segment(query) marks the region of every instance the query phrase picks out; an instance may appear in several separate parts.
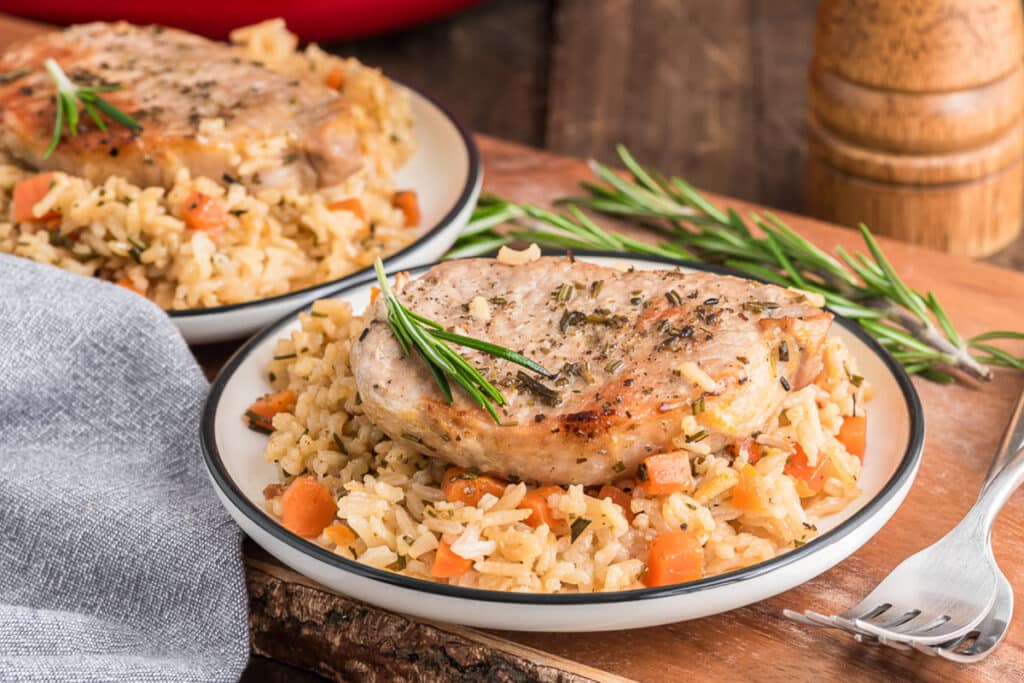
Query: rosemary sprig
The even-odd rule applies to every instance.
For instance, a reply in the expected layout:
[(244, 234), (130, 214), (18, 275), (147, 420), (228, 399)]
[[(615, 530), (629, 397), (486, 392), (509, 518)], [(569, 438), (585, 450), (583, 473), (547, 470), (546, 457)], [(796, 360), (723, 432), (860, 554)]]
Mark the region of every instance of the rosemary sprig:
[(136, 130), (141, 130), (142, 126), (133, 118), (102, 97), (98, 93), (122, 90), (122, 86), (118, 84), (108, 84), (93, 86), (79, 86), (72, 82), (55, 60), (49, 58), (44, 61), (44, 67), (54, 82), (57, 90), (56, 103), (56, 119), (50, 143), (42, 158), (47, 158), (54, 152), (62, 137), (65, 127), (69, 136), (77, 135), (80, 118), (79, 104), (101, 131), (107, 131), (107, 125), (99, 113), (104, 114), (112, 120), (126, 127)]
[[(600, 182), (582, 182), (588, 196), (562, 199), (566, 213), (555, 213), (527, 204), (516, 204), (493, 197), (483, 199), (448, 257), (483, 254), (513, 240), (532, 241), (542, 246), (655, 254), (671, 258), (720, 264), (779, 285), (795, 287), (822, 295), (831, 309), (855, 321), (887, 348), (908, 372), (938, 381), (953, 381), (955, 373), (987, 382), (992, 376), (989, 365), (1024, 370), (1024, 359), (990, 343), (1024, 339), (1024, 332), (997, 330), (964, 340), (933, 293), (913, 291), (902, 281), (866, 226), (859, 226), (868, 252), (851, 254), (839, 246), (834, 257), (808, 242), (772, 213), (750, 214), (749, 223), (733, 208), (718, 209), (681, 178), (667, 178), (640, 165), (622, 145), (617, 152), (632, 178), (626, 180), (606, 166), (592, 161), (590, 166)], [(645, 243), (598, 226), (579, 207), (628, 220), (664, 235), (658, 244)], [(513, 221), (513, 230), (504, 234), (494, 229), (503, 221)]]
[(449, 378), (453, 380), (469, 394), (480, 407), (487, 410), (497, 424), (501, 421), (494, 405), (505, 405), (506, 401), (501, 392), (462, 356), (453, 349), (447, 342), (475, 349), (496, 357), (510, 361), (546, 377), (554, 376), (539, 364), (514, 351), (490, 342), (446, 331), (440, 323), (413, 312), (400, 303), (389, 287), (382, 263), (378, 257), (374, 265), (378, 281), (386, 306), (389, 325), (404, 354), (408, 356), (414, 350), (427, 365), (448, 404), (452, 404), (453, 398)]

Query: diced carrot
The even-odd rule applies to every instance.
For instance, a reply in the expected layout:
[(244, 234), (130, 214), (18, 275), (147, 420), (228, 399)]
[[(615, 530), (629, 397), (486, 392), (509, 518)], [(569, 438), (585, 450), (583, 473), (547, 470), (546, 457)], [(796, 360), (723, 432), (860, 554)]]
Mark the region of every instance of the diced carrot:
[(623, 509), (625, 516), (628, 522), (632, 522), (634, 515), (631, 509), (632, 496), (618, 487), (610, 485), (603, 485), (597, 495), (599, 499), (609, 498)]
[(532, 510), (531, 515), (523, 522), (535, 528), (545, 523), (549, 528), (553, 528), (559, 522), (555, 518), (547, 502), (550, 495), (566, 492), (561, 486), (550, 485), (540, 487), (528, 492), (518, 506), (522, 510)]
[(290, 531), (306, 538), (317, 537), (334, 518), (337, 511), (337, 504), (327, 487), (311, 476), (295, 478), (281, 497), (282, 511), (282, 524)]
[(334, 523), (327, 527), (324, 532), (330, 540), (338, 546), (343, 547), (350, 546), (356, 539), (356, 534), (348, 525), (340, 523)]
[[(809, 465), (806, 454), (798, 445), (795, 452), (788, 457), (784, 469), (784, 473), (798, 480), (806, 489), (804, 493), (808, 492), (812, 495), (818, 492), (823, 488), (826, 478), (826, 472), (827, 458), (822, 455), (815, 466)], [(800, 497), (809, 497), (802, 493)]]
[(145, 291), (140, 288), (136, 286), (132, 280), (128, 278), (123, 278), (115, 282), (116, 285), (123, 287), (132, 291), (140, 295), (145, 296)]
[(844, 446), (848, 452), (863, 461), (866, 446), (867, 428), (867, 415), (845, 416), (839, 432), (837, 438)]
[(325, 79), (325, 84), (329, 87), (336, 90), (340, 89), (344, 86), (346, 79), (346, 73), (344, 69), (341, 65), (337, 65), (328, 73)]
[(442, 540), (439, 543), (435, 555), (434, 561), (431, 567), (431, 576), (438, 578), (452, 578), (461, 576), (467, 572), (472, 566), (473, 562), (456, 554), (451, 550), (450, 545)]
[(748, 437), (730, 445), (729, 447), (734, 457), (739, 458), (745, 455), (747, 462), (752, 464), (756, 463), (761, 457), (761, 446), (753, 439)]
[(280, 495), (284, 492), (285, 488), (282, 484), (268, 484), (263, 491), (264, 498), (267, 500), (274, 498)]
[(647, 587), (665, 586), (700, 579), (703, 575), (703, 549), (697, 536), (692, 531), (682, 530), (675, 530), (658, 535), (650, 544), (647, 565), (647, 571), (642, 579)]
[(693, 484), (692, 474), (688, 455), (682, 450), (648, 456), (638, 468), (637, 477), (641, 484), (649, 495), (664, 495), (680, 491), (688, 490)]
[(244, 417), (250, 429), (267, 432), (273, 431), (273, 418), (277, 413), (289, 411), (294, 407), (296, 400), (296, 392), (289, 390), (269, 393), (256, 400), (246, 411)]
[(189, 229), (215, 234), (224, 228), (227, 222), (227, 214), (222, 202), (217, 198), (198, 192), (193, 192), (184, 202), (181, 209), (182, 218)]
[(381, 293), (381, 289), (376, 286), (371, 286), (370, 295), (370, 306), (374, 306), (376, 302)]
[(34, 208), (46, 195), (52, 187), (54, 172), (35, 175), (17, 183), (13, 189), (12, 217), (13, 221), (45, 221), (61, 216), (58, 212), (51, 211), (41, 217), (35, 217), (32, 212)]
[(335, 211), (343, 210), (348, 211), (356, 215), (361, 221), (366, 222), (366, 214), (361, 200), (357, 198), (347, 198), (347, 199), (336, 201), (328, 204), (328, 209)]
[(738, 482), (732, 490), (732, 504), (734, 508), (750, 512), (760, 512), (765, 510), (765, 502), (759, 485), (761, 478), (756, 469), (751, 464), (746, 464), (739, 470)]
[(489, 493), (500, 498), (505, 491), (506, 483), (494, 477), (482, 475), (471, 469), (455, 467), (448, 469), (443, 476), (442, 489), (446, 499), (450, 502), (460, 502), (470, 506), (475, 506), (485, 494)]
[(405, 225), (408, 227), (414, 227), (419, 225), (421, 219), (421, 215), (418, 201), (418, 197), (415, 191), (409, 190), (402, 190), (394, 193), (392, 200), (393, 205), (398, 208), (403, 212), (405, 219)]

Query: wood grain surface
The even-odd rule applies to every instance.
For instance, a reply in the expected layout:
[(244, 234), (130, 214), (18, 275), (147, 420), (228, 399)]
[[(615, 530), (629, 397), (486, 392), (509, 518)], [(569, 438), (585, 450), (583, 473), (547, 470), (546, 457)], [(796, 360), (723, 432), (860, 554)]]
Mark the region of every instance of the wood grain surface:
[[(857, 680), (998, 681), (1024, 680), (1024, 624), (1018, 615), (1006, 641), (988, 660), (968, 667), (932, 658), (861, 646), (838, 632), (804, 629), (780, 617), (784, 607), (838, 611), (857, 601), (906, 556), (936, 540), (971, 506), (1014, 398), (1024, 384), (1022, 375), (999, 371), (994, 381), (983, 386), (946, 386), (914, 381), (924, 404), (927, 433), (922, 469), (907, 499), (891, 522), (850, 559), (806, 584), (764, 602), (714, 617), (655, 628), (603, 634), (486, 633), (418, 621), (365, 606), (318, 586), (247, 547), (255, 651), (274, 654), (340, 680), (384, 680), (401, 676), (463, 680), (614, 680), (618, 677), (647, 681), (697, 679), (717, 681)], [(911, 287), (935, 291), (962, 332), (969, 335), (993, 328), (1024, 329), (1024, 275), (889, 240), (882, 240), (884, 249)], [(588, 170), (583, 162), (480, 136), (486, 172), (485, 189), (512, 199), (545, 203), (573, 191)], [(1009, 501), (994, 531), (995, 555), (1007, 577), (1019, 590), (1024, 584), (1024, 493)], [(860, 249), (858, 237), (852, 232), (809, 219), (782, 214), (796, 230), (824, 248)], [(236, 345), (226, 344), (194, 350), (208, 372), (213, 372)], [(28, 27), (0, 21), (0, 47)], [(747, 211), (761, 208), (711, 195), (715, 201)], [(394, 637), (380, 640), (371, 624)], [(411, 651), (403, 643), (423, 644)], [(969, 563), (974, 558), (950, 558)]]

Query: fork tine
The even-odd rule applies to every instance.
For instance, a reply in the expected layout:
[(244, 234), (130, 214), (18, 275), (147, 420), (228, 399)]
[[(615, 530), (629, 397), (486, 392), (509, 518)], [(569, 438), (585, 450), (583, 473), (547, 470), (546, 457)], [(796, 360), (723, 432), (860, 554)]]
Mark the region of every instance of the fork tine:
[(858, 622), (865, 622), (869, 621), (878, 627), (890, 630), (896, 630), (900, 627), (911, 622), (921, 614), (920, 610), (897, 611), (889, 609), (886, 613), (887, 619), (878, 618), (869, 620), (864, 618), (857, 619)]
[[(1005, 634), (1005, 631), (1000, 631), (1002, 635), (970, 633), (960, 639), (955, 646), (936, 648), (936, 654), (948, 660), (963, 663), (969, 663), (979, 661), (988, 656)], [(966, 647), (961, 647), (968, 637), (974, 637), (974, 641)]]
[(916, 642), (925, 645), (939, 645), (957, 638), (973, 630), (985, 615), (981, 615), (967, 622), (947, 622), (923, 634), (919, 634), (912, 629), (905, 631), (887, 629), (871, 622), (854, 619), (854, 627), (884, 639), (898, 639), (900, 635), (913, 636)]
[(806, 610), (802, 613), (798, 613), (790, 610), (784, 610), (784, 614), (791, 619), (803, 624), (812, 626), (845, 630), (844, 626), (833, 623), (834, 616), (822, 614), (811, 610)]
[(818, 626), (820, 625), (816, 622), (807, 618), (804, 613), (802, 613), (788, 609), (783, 609), (783, 614), (786, 618), (804, 625), (813, 626)]
[(878, 643), (880, 644), (897, 650), (906, 652), (911, 650), (911, 646), (903, 642), (886, 638), (878, 638), (875, 636), (867, 636), (870, 637), (876, 638)]

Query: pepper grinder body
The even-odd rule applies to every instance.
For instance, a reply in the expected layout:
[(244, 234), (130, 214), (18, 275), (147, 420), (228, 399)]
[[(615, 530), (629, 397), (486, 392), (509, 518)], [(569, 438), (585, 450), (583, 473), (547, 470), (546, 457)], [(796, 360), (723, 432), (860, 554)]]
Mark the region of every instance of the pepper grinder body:
[(846, 225), (867, 224), (874, 232), (965, 256), (985, 256), (1009, 244), (1020, 232), (1024, 200), (1024, 117), (1024, 22), (1020, 0), (822, 0), (817, 17), (814, 55), (809, 69), (808, 158), (805, 201), (810, 215)]

